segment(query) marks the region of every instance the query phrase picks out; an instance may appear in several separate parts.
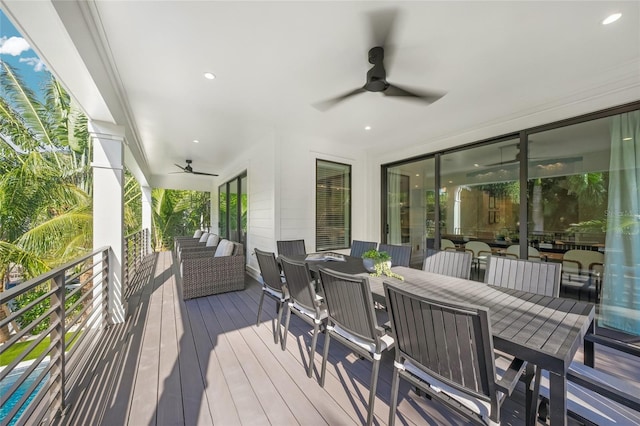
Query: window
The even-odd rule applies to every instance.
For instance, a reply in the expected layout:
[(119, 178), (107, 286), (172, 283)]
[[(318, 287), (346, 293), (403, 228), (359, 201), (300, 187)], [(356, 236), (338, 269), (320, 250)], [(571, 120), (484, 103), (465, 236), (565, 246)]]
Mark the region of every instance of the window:
[(351, 166), (323, 160), (316, 160), (316, 247), (317, 251), (349, 248), (351, 239)]

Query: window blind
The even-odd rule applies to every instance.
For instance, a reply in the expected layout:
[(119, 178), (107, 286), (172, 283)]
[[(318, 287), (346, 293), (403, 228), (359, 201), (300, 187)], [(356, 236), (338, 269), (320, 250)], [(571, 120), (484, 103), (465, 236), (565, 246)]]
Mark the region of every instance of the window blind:
[(351, 239), (351, 166), (323, 160), (316, 160), (316, 251), (349, 248)]

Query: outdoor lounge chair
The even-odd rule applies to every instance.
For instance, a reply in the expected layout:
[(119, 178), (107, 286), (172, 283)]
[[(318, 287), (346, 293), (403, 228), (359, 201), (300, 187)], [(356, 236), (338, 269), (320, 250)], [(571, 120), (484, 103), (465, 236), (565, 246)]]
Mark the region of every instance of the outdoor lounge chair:
[(181, 264), (181, 271), (183, 299), (189, 299), (232, 291), (245, 290), (245, 258), (242, 244), (222, 239), (218, 245), (215, 254), (208, 251), (198, 252), (184, 257)]

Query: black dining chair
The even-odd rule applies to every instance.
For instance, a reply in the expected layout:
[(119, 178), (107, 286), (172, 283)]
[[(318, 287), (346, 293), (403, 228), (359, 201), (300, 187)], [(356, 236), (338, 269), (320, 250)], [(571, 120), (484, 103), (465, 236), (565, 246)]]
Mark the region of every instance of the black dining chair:
[(277, 315), (276, 324), (274, 330), (274, 342), (278, 343), (280, 332), (281, 319), (284, 308), (284, 303), (289, 300), (289, 295), (284, 277), (280, 273), (280, 269), (273, 252), (267, 252), (255, 248), (255, 252), (262, 278), (262, 291), (259, 304), (257, 316), (256, 326), (260, 325), (263, 304), (265, 295), (276, 301), (276, 309)]
[(328, 312), (320, 385), (324, 386), (329, 347), (331, 339), (335, 339), (351, 350), (372, 362), (372, 371), (369, 387), (370, 391), (368, 407), (367, 426), (372, 424), (380, 361), (382, 353), (393, 346), (394, 340), (377, 322), (368, 278), (346, 274), (323, 268), (319, 268), (320, 282)]
[(280, 256), (280, 260), (287, 284), (290, 298), (288, 304), (288, 314), (285, 322), (284, 333), (282, 340), (282, 349), (286, 350), (287, 339), (289, 326), (292, 313), (307, 323), (313, 326), (313, 335), (309, 353), (308, 377), (312, 377), (314, 362), (314, 357), (318, 335), (324, 328), (328, 314), (322, 298), (316, 294), (315, 283), (311, 277), (308, 265), (304, 262), (295, 261), (284, 256)]
[(353, 240), (351, 245), (350, 256), (360, 258), (366, 252), (371, 250), (375, 250), (377, 246), (377, 242), (363, 241), (357, 240)]
[(304, 255), (306, 252), (305, 243), (303, 239), (297, 240), (278, 240), (277, 245), (278, 255), (281, 256)]
[(416, 295), (385, 281), (384, 286), (392, 332), (396, 339), (396, 347), (390, 404), (389, 425), (395, 425), (396, 411), (400, 379), (404, 379), (427, 394), (432, 400), (440, 403), (478, 424), (500, 424), (500, 408), (506, 397), (511, 395), (524, 370), (524, 361), (517, 359), (497, 363), (494, 353), (490, 319), (486, 308), (457, 303)]
[(388, 253), (391, 257), (392, 266), (402, 266), (409, 267), (411, 258), (411, 246), (394, 245), (384, 244), (381, 243), (378, 248), (378, 251), (382, 252), (383, 251)]
[(462, 252), (447, 250), (440, 251), (433, 249), (427, 249), (425, 259), (423, 265), (423, 271), (460, 278), (469, 279), (470, 275), (473, 257), (470, 252)]

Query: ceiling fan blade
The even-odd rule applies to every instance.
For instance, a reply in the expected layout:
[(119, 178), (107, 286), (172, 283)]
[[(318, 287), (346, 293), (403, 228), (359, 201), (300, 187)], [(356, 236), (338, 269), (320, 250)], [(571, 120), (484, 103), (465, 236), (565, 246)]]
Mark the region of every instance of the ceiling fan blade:
[(174, 163), (174, 165), (182, 170), (183, 172), (186, 171), (185, 167), (183, 167), (179, 165)]
[(203, 172), (199, 172), (193, 171), (192, 174), (196, 175), (213, 176), (220, 176), (217, 174), (207, 173)]
[(429, 92), (421, 92), (413, 89), (403, 88), (396, 85), (390, 84), (386, 90), (382, 93), (386, 96), (399, 96), (404, 97), (415, 98), (429, 103), (433, 103), (443, 97), (447, 93)]
[(394, 37), (395, 29), (398, 25), (399, 15), (399, 9), (382, 9), (369, 12), (368, 16), (371, 35), (371, 47), (383, 47), (385, 54), (385, 63), (387, 71), (392, 68), (393, 59), (395, 51), (394, 44)]
[(367, 91), (363, 88), (359, 88), (354, 90), (353, 90), (333, 98), (313, 104), (314, 107), (320, 111), (325, 111), (348, 98)]
[(518, 163), (521, 161), (518, 159), (513, 159), (511, 160), (507, 160), (499, 162), (483, 165), (486, 167), (500, 166), (514, 164)]

